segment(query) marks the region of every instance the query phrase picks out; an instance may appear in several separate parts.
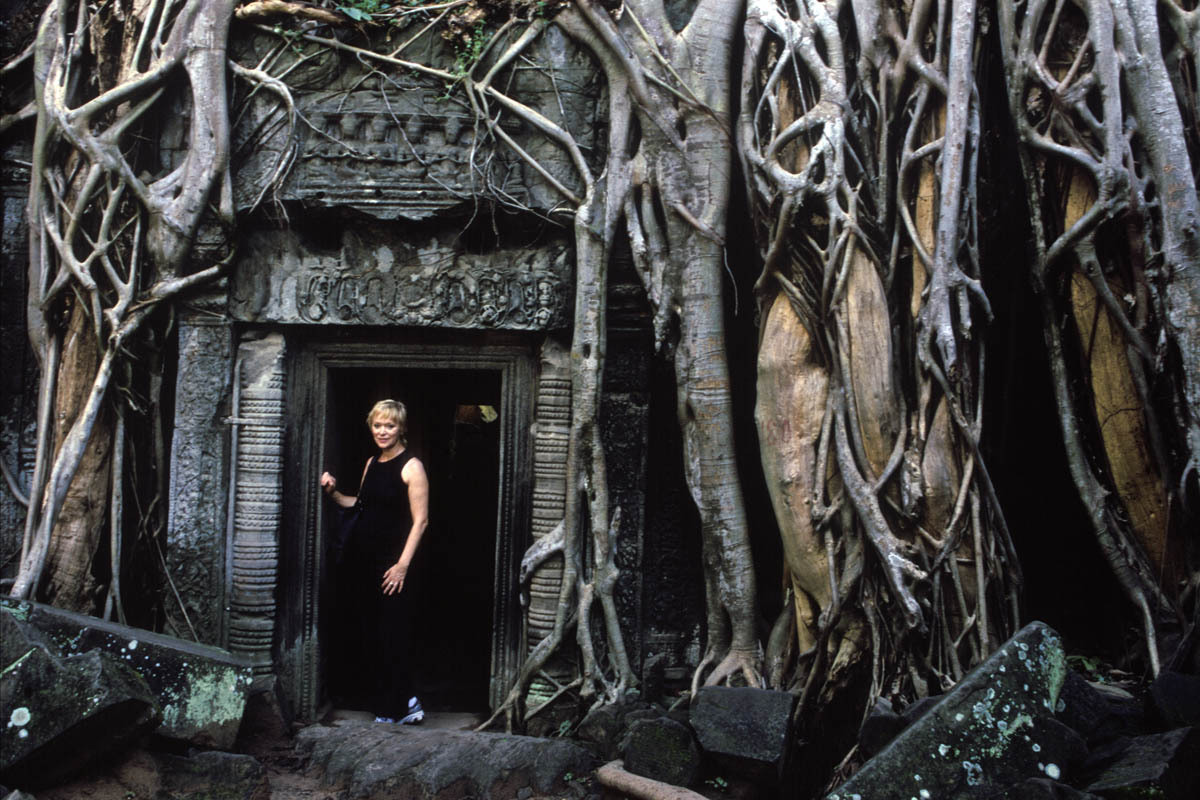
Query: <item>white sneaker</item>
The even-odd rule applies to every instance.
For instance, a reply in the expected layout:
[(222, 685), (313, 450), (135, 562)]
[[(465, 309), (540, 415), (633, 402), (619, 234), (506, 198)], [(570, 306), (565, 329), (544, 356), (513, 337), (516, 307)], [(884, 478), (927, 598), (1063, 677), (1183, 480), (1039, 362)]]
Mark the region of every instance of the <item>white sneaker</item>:
[(408, 713), (397, 721), (400, 725), (418, 724), (423, 721), (425, 714), (423, 709), (418, 699), (414, 696), (408, 701)]

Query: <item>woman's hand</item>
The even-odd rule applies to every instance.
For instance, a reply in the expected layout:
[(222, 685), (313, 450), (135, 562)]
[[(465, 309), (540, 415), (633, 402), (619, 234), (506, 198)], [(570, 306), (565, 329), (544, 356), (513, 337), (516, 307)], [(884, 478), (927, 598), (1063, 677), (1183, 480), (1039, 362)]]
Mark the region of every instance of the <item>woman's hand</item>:
[(398, 561), (384, 573), (383, 579), (381, 587), (385, 595), (397, 594), (402, 590), (407, 571), (407, 566)]
[(320, 476), (320, 486), (325, 493), (330, 495), (336, 490), (337, 482), (336, 478), (326, 471)]

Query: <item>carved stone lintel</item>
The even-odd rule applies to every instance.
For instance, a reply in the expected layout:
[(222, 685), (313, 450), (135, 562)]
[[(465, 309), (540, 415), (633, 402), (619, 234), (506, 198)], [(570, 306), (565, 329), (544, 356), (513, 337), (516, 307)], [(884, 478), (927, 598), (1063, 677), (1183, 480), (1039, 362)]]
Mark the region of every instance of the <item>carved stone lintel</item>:
[(258, 231), (245, 237), (230, 299), (230, 314), (243, 322), (353, 325), (357, 324), (516, 330), (546, 330), (566, 327), (569, 315), (571, 270), (568, 247), (562, 242), (535, 249), (508, 249), (485, 254), (466, 253), (458, 243), (433, 240), (420, 246), (394, 241), (368, 231), (344, 231), (338, 251), (316, 251), (306, 248), (292, 232)]
[(256, 341), (243, 341), (238, 348), (238, 396), (236, 405), (234, 461), (235, 467), (233, 524), (231, 534), (231, 579), (229, 631), (229, 650), (250, 657), (256, 678), (269, 676), (273, 670), (272, 648), (276, 611), (275, 593), (278, 574), (279, 533), (283, 504), (285, 358), (283, 335), (271, 334)]

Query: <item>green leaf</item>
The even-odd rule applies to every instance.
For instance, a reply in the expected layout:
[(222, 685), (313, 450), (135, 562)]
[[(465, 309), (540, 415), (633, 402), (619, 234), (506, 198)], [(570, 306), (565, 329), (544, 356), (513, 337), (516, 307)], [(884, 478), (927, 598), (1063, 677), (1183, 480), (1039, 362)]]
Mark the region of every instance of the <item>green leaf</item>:
[(336, 9), (347, 16), (356, 21), (369, 21), (372, 19), (371, 14), (359, 8), (348, 6), (337, 6)]

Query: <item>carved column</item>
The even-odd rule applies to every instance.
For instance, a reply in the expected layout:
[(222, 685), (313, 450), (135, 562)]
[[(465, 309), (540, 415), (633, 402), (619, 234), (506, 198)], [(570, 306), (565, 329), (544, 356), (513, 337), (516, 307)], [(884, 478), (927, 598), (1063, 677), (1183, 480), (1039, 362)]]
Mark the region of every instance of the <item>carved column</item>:
[(221, 645), (225, 644), (226, 602), (226, 531), (228, 494), (228, 418), (233, 368), (233, 335), (229, 322), (211, 313), (181, 314), (178, 325), (178, 362), (170, 459), (170, 476), (166, 558), (168, 575), (184, 608), (168, 605), (168, 613), (180, 637), (189, 635), (189, 624), (202, 643)]
[[(565, 518), (566, 481), (571, 405), (571, 385), (569, 350), (551, 337), (547, 337), (542, 347), (535, 413), (533, 440), (533, 492), (531, 534), (534, 541), (549, 535)], [(529, 604), (526, 615), (527, 653), (553, 631), (563, 573), (562, 555), (557, 555), (542, 564), (531, 576), (529, 590)], [(553, 689), (538, 678), (529, 688), (529, 704), (536, 704), (540, 695), (553, 693)], [(566, 672), (551, 665), (550, 674)]]
[(230, 537), (230, 609), (228, 646), (231, 651), (250, 657), (256, 679), (269, 677), (273, 671), (272, 645), (276, 612), (275, 592), (279, 565), (279, 536), (283, 496), (284, 399), (286, 378), (284, 340), (281, 334), (271, 334), (254, 341), (243, 341), (238, 348), (236, 417), (234, 421), (234, 504)]

